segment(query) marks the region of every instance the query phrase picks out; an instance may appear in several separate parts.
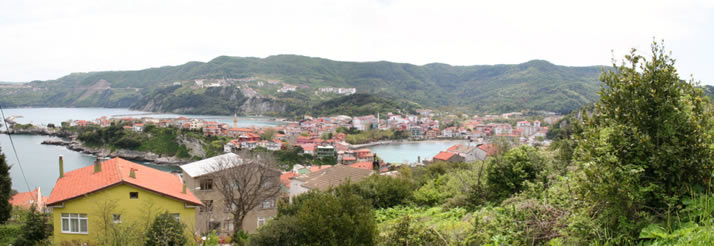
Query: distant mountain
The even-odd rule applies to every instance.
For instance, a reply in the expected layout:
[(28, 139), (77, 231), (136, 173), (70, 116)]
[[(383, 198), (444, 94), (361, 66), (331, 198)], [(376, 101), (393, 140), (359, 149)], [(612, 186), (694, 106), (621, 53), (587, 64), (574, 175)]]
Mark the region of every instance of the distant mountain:
[[(124, 107), (165, 112), (229, 114), (233, 112), (286, 115), (316, 111), (310, 109), (318, 106), (326, 112), (332, 113), (328, 105), (334, 105), (329, 101), (343, 96), (333, 92), (321, 92), (319, 88), (356, 88), (357, 93), (373, 95), (371, 101), (380, 101), (375, 108), (393, 109), (395, 105), (414, 107), (438, 108), (478, 113), (497, 113), (522, 110), (544, 110), (566, 113), (597, 99), (598, 81), (602, 66), (580, 67), (559, 66), (542, 60), (536, 60), (514, 65), (454, 66), (436, 63), (419, 66), (410, 64), (386, 62), (344, 62), (294, 55), (280, 55), (263, 58), (220, 56), (208, 62), (191, 62), (177, 66), (170, 66), (133, 71), (112, 71), (70, 74), (55, 80), (31, 82), (32, 88), (0, 88), (0, 103), (9, 106), (31, 106)], [(216, 87), (199, 86), (195, 80), (224, 81)], [(293, 88), (286, 93), (276, 92), (283, 87)], [(356, 102), (354, 96), (343, 100)], [(387, 105), (388, 101), (397, 101), (394, 105)]]

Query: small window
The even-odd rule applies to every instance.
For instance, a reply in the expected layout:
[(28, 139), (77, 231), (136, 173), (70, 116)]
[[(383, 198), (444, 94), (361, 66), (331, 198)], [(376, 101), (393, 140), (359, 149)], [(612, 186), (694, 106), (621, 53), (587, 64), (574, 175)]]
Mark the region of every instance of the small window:
[(264, 201), (263, 200), (262, 207), (264, 209), (274, 208), (275, 206), (275, 200), (273, 199), (268, 199)]
[(221, 223), (219, 222), (209, 222), (209, 231), (218, 230), (220, 229), (221, 225)]
[(211, 179), (202, 179), (200, 182), (200, 189), (203, 190), (212, 190), (213, 186), (213, 180)]
[(200, 212), (211, 212), (212, 210), (213, 200), (202, 200), (201, 202), (205, 205), (200, 208)]
[(130, 192), (130, 199), (138, 199), (139, 197), (139, 196), (138, 192)]
[(180, 214), (178, 213), (173, 213), (169, 215), (173, 216), (172, 217), (178, 221), (180, 221)]
[(112, 217), (113, 223), (118, 224), (122, 223), (121, 218), (121, 214), (112, 214)]
[(266, 223), (268, 223), (266, 222), (272, 219), (272, 217), (258, 217), (257, 220), (257, 226), (260, 227)]

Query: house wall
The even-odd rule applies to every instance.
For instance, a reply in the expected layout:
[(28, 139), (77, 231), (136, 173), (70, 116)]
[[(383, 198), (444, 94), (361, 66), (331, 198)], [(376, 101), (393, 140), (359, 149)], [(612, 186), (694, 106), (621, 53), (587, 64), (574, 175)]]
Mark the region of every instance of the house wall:
[[(200, 209), (197, 209), (195, 217), (197, 231), (201, 233), (205, 233), (209, 232), (209, 225), (211, 222), (220, 223), (219, 227), (216, 231), (219, 233), (228, 234), (232, 233), (233, 225), (233, 216), (230, 212), (226, 210), (225, 201), (222, 194), (214, 188), (211, 190), (197, 190), (196, 187), (200, 187), (200, 181), (203, 179), (210, 179), (210, 177), (192, 177), (184, 171), (182, 176), (185, 183), (197, 198), (202, 201), (209, 200), (213, 200), (213, 209), (209, 211), (205, 209), (202, 213)], [(248, 213), (245, 217), (242, 226), (243, 230), (249, 233), (256, 233), (258, 226), (258, 217), (269, 217), (274, 218), (277, 214), (277, 209), (278, 197), (276, 197), (272, 208), (263, 209), (260, 205)], [(279, 175), (277, 180), (274, 182), (279, 184)]]
[[(121, 214), (122, 225), (137, 226), (143, 233), (150, 226), (155, 216), (163, 212), (178, 213), (182, 223), (186, 225), (186, 237), (190, 239), (194, 235), (196, 207), (185, 207), (185, 202), (128, 184), (119, 184), (106, 189), (64, 202), (64, 207), (53, 207), (52, 219), (54, 227), (53, 232), (54, 245), (58, 245), (62, 242), (69, 242), (73, 241), (94, 243), (104, 231), (104, 214), (108, 214), (109, 223), (112, 223), (110, 214)], [(88, 215), (88, 234), (70, 234), (61, 232), (61, 213), (76, 213)], [(130, 199), (129, 192), (138, 192), (138, 199)], [(112, 207), (105, 204), (116, 204), (115, 208), (106, 213), (101, 211)]]

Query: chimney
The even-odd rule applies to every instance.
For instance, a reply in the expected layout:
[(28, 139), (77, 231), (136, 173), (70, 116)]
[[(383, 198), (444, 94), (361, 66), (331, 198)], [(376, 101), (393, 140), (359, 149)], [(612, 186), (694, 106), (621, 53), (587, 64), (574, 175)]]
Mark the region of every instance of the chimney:
[(63, 156), (61, 155), (59, 155), (59, 176), (61, 179), (64, 175), (63, 162)]
[(186, 184), (183, 184), (182, 193), (185, 194), (186, 194), (186, 190), (187, 188)]
[(136, 179), (136, 169), (132, 168), (131, 167), (129, 176), (132, 178)]
[(98, 156), (94, 163), (94, 173), (96, 173), (101, 172), (102, 166), (101, 167), (101, 162), (99, 158)]

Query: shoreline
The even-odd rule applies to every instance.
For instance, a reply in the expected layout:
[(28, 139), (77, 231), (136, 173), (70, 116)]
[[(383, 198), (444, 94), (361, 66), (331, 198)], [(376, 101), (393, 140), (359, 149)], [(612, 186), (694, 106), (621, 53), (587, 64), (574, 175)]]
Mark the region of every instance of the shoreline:
[(190, 159), (181, 159), (173, 156), (169, 157), (162, 157), (161, 155), (150, 152), (136, 151), (135, 150), (119, 149), (112, 150), (102, 147), (97, 148), (86, 146), (74, 138), (74, 137), (63, 132), (49, 131), (45, 128), (24, 129), (23, 131), (18, 132), (14, 129), (12, 134), (8, 134), (7, 131), (0, 131), (0, 134), (17, 135), (25, 135), (48, 136), (48, 138), (40, 144), (47, 145), (61, 146), (69, 150), (84, 154), (95, 156), (99, 158), (108, 158), (119, 157), (128, 160), (140, 162), (146, 162), (157, 165), (168, 166), (176, 166), (190, 162)]
[(353, 150), (356, 149), (371, 147), (382, 145), (395, 144), (408, 144), (427, 143), (450, 142), (467, 142), (470, 140), (462, 139), (429, 139), (427, 140), (387, 140), (367, 143), (361, 144), (350, 145), (349, 148)]

